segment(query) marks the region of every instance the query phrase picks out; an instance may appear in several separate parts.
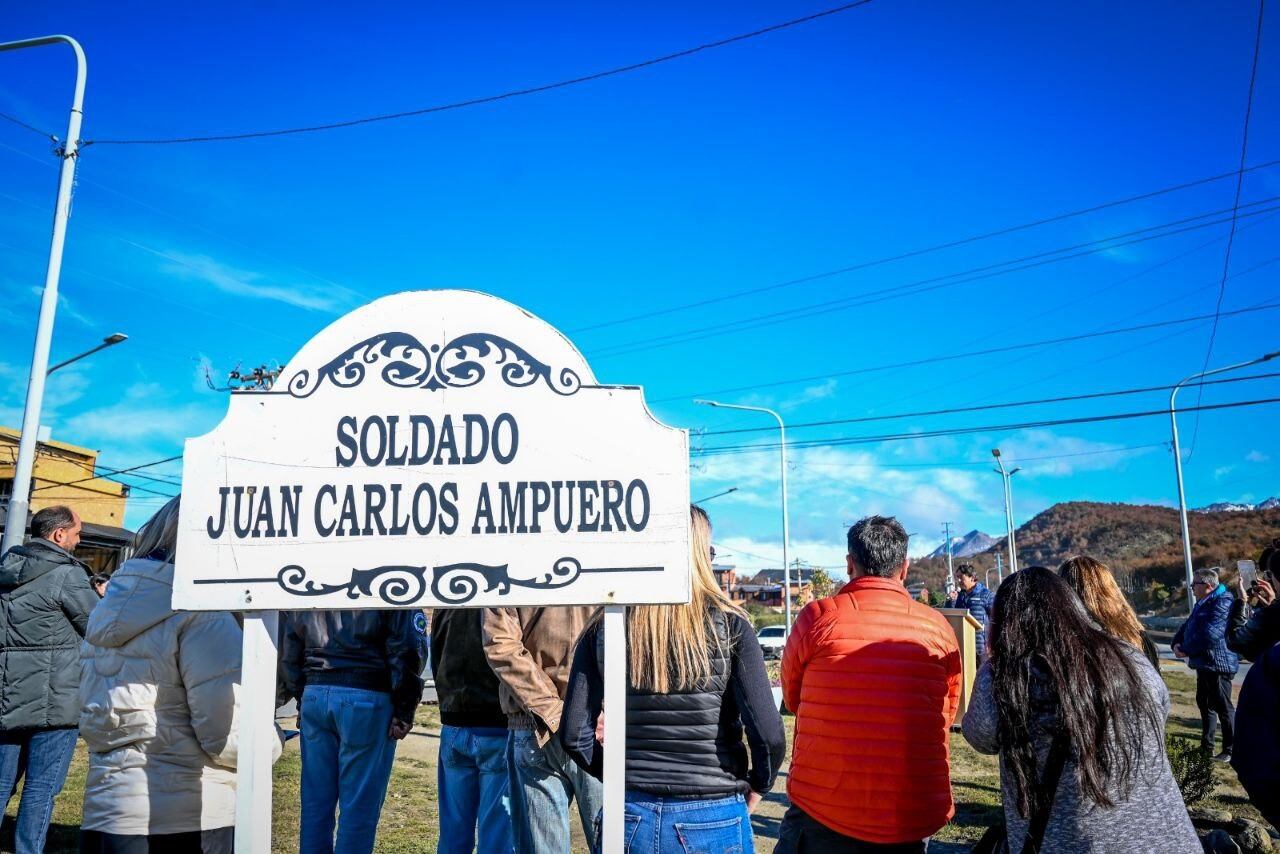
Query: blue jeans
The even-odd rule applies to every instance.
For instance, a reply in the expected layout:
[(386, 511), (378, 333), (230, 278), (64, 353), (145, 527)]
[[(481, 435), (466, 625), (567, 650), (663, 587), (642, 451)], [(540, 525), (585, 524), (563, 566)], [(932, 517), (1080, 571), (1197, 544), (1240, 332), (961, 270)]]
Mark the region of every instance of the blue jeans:
[(596, 848), (595, 820), (602, 806), (602, 784), (570, 760), (554, 735), (544, 747), (539, 747), (534, 733), (526, 730), (511, 730), (508, 739), (508, 765), (510, 777), (511, 807), (515, 849), (520, 854), (568, 854), (570, 847), (569, 803), (575, 798), (584, 833), (591, 848)]
[[(392, 712), (389, 694), (344, 686), (308, 685), (304, 692), (300, 716), (302, 763), (300, 851), (304, 854), (332, 854), (335, 850), (348, 854), (371, 853), (395, 753), (395, 741), (388, 736)], [(340, 820), (335, 822), (335, 805), (340, 811)]]
[(7, 804), (19, 779), (25, 779), (17, 815), (15, 835), (16, 854), (41, 854), (44, 850), (55, 797), (63, 787), (78, 735), (77, 728), (0, 732), (0, 790)]
[(444, 726), (441, 731), (438, 770), (438, 795), (440, 831), (437, 854), (471, 854), (477, 844), (477, 820), (479, 849), (484, 854), (510, 854), (513, 850), (507, 757), (507, 732), (505, 728)]
[[(623, 840), (625, 852), (671, 852), (675, 854), (753, 854), (752, 828), (744, 797), (739, 794), (713, 799), (697, 799), (664, 797), (628, 790), (625, 796)], [(599, 851), (598, 844), (592, 851)]]

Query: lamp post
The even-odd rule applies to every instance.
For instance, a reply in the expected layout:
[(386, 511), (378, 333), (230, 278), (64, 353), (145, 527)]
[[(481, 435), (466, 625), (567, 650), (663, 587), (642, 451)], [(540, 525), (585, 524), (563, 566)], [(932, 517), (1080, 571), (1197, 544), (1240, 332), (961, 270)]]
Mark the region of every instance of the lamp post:
[(788, 563), (789, 543), (789, 529), (786, 442), (785, 425), (780, 415), (770, 408), (725, 403), (708, 400), (695, 400), (695, 403), (714, 407), (756, 412), (767, 414), (776, 419), (780, 433), (780, 461), (783, 551), (784, 590), (783, 595), (785, 620), (784, 637), (789, 637), (792, 622), (790, 568)]
[(58, 363), (48, 368), (46, 372), (46, 377), (55, 371), (102, 350), (121, 343), (128, 340), (128, 335), (121, 333), (114, 333), (102, 339), (102, 343), (92, 348), (73, 357)]
[(733, 487), (731, 488), (693, 502), (695, 504), (701, 505), (709, 501), (732, 493), (738, 491), (738, 487)]
[(1280, 351), (1275, 351), (1251, 360), (1219, 368), (1203, 371), (1185, 378), (1174, 386), (1170, 395), (1169, 409), (1171, 422), (1172, 443), (1177, 485), (1187, 596), (1189, 613), (1194, 607), (1194, 600), (1191, 594), (1193, 579), (1192, 558), (1180, 447), (1176, 413), (1176, 396), (1181, 387), (1194, 380), (1202, 380), (1206, 377), (1224, 373), (1262, 363), (1280, 356)]
[(0, 52), (61, 43), (70, 46), (75, 55), (77, 67), (76, 79), (66, 138), (60, 155), (62, 160), (53, 223), (49, 256), (37, 327), (11, 495), (8, 503), (3, 538), (0, 542), (0, 554), (21, 541), (26, 527), (31, 481), (37, 449), (37, 440), (53, 325), (57, 302), (58, 287), (81, 128), (83, 98), (87, 73), (84, 51), (76, 40), (64, 34), (0, 43)]
[(1003, 463), (1000, 450), (997, 448), (992, 450), (992, 455), (996, 459), (998, 466), (997, 472), (1002, 476), (1007, 530), (1007, 542), (1009, 558), (1009, 572), (1015, 574), (1018, 570), (1014, 526), (1012, 508), (1010, 478), (1019, 471), (1021, 467), (1016, 467), (1006, 472)]

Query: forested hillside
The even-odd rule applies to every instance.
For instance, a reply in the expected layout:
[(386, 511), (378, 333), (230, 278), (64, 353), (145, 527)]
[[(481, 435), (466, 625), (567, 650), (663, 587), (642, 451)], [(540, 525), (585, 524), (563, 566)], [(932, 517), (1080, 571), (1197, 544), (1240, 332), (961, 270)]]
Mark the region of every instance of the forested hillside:
[[(1182, 597), (1183, 564), (1177, 511), (1168, 507), (1091, 502), (1068, 502), (1052, 506), (1019, 528), (1016, 537), (1020, 566), (1039, 564), (1054, 567), (1073, 554), (1085, 553), (1110, 564), (1122, 586), (1139, 607), (1160, 608)], [(1266, 545), (1280, 535), (1280, 509), (1192, 513), (1189, 519), (1195, 566), (1234, 567), (1238, 559), (1255, 559)], [(941, 590), (946, 559), (929, 558), (914, 562), (911, 581), (924, 581), (931, 590)], [(993, 582), (996, 552), (1005, 553), (1005, 538), (1001, 537), (990, 550), (966, 560), (983, 570), (990, 569)]]

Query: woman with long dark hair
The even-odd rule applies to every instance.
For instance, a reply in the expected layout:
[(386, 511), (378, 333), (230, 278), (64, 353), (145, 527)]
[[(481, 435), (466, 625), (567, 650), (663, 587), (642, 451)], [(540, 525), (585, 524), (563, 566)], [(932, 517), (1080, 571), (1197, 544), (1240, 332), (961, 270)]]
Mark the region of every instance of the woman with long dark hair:
[(999, 754), (1009, 850), (1013, 852), (1200, 852), (1201, 848), (1169, 766), (1164, 745), (1164, 725), (1171, 705), (1165, 684), (1137, 647), (1102, 630), (1091, 620), (1079, 598), (1062, 578), (1044, 567), (1032, 567), (1014, 574), (998, 588), (991, 626), (991, 658), (977, 673), (972, 699), (963, 722), (964, 737), (980, 753)]

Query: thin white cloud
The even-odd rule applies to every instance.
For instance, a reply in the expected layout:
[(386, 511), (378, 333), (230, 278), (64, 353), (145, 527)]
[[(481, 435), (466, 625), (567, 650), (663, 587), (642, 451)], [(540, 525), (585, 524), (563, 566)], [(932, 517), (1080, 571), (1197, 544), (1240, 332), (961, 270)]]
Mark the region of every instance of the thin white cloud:
[(316, 284), (283, 283), (265, 274), (247, 270), (219, 261), (206, 255), (172, 251), (162, 252), (143, 247), (169, 261), (161, 266), (165, 272), (190, 280), (202, 282), (230, 295), (285, 303), (299, 308), (336, 314), (345, 310), (351, 302), (349, 295), (334, 287)]
[(1245, 460), (1252, 463), (1264, 463), (1270, 461), (1270, 456), (1255, 449), (1249, 452), (1245, 457)]
[(192, 403), (175, 405), (168, 402), (161, 386), (149, 383), (137, 383), (127, 389), (123, 400), (106, 406), (84, 411), (65, 419), (63, 429), (78, 440), (93, 443), (99, 446), (121, 446), (132, 447), (157, 441), (178, 445), (189, 436), (201, 434), (214, 425), (222, 409)]

